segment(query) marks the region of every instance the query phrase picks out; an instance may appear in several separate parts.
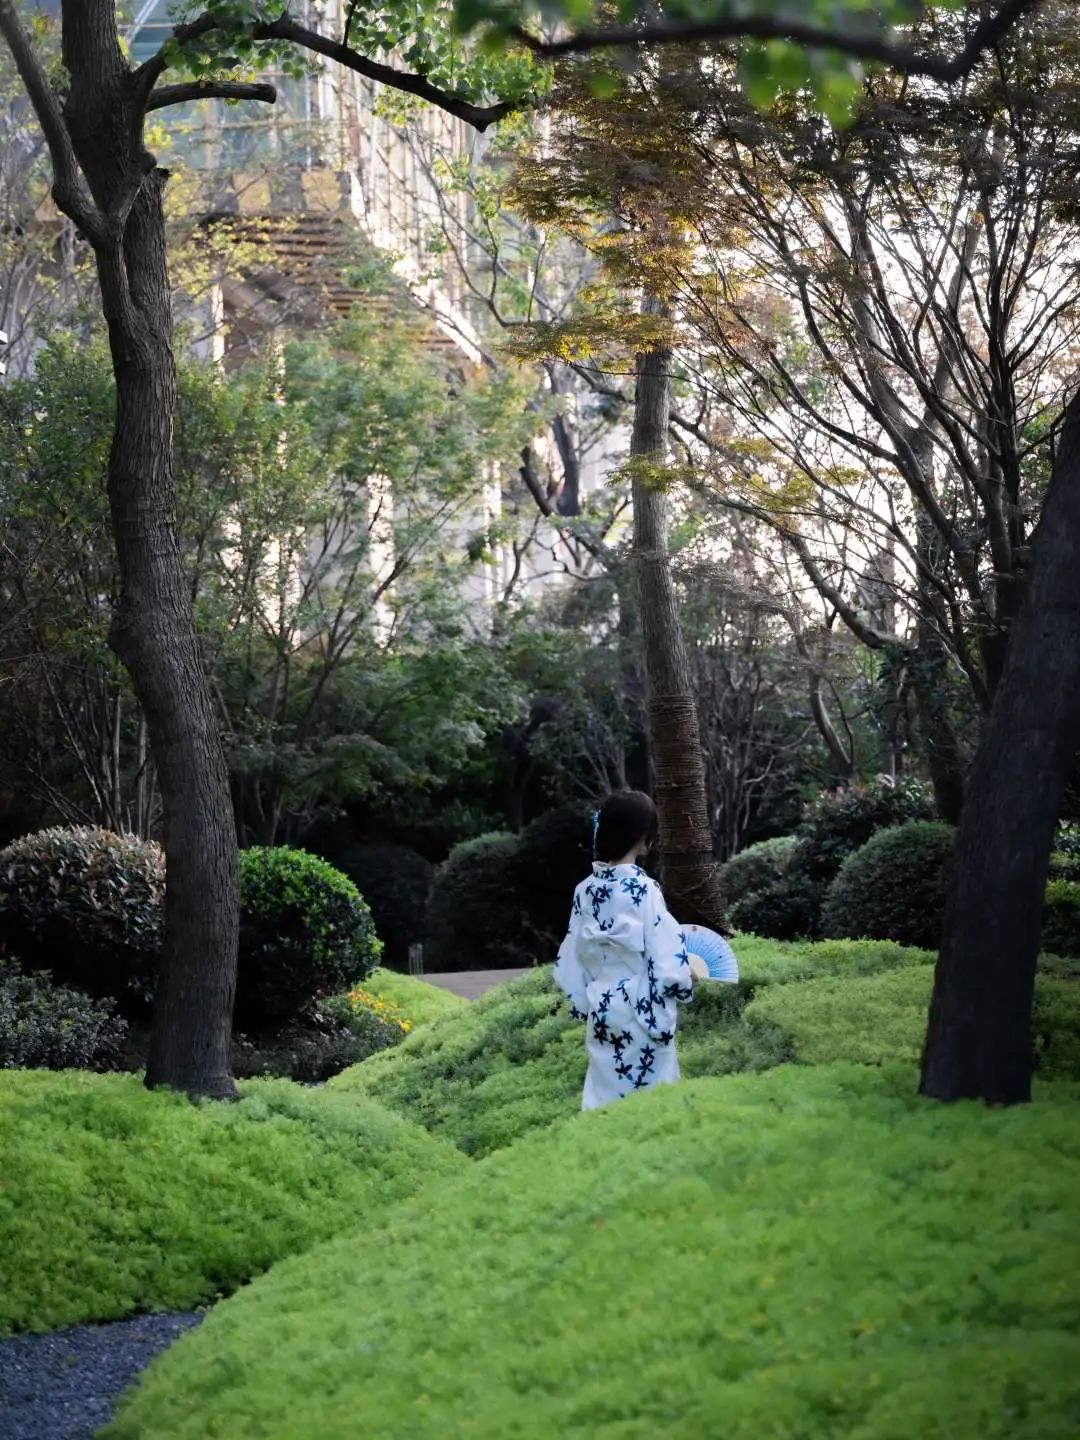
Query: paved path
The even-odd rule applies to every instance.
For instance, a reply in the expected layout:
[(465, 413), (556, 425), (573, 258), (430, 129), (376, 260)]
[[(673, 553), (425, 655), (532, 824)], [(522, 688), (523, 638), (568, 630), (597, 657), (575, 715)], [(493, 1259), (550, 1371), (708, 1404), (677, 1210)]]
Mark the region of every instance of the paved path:
[(523, 968), (514, 969), (466, 971), (461, 972), (424, 974), (423, 979), (433, 985), (450, 991), (468, 1000), (476, 1000), (493, 986), (518, 978), (529, 972)]

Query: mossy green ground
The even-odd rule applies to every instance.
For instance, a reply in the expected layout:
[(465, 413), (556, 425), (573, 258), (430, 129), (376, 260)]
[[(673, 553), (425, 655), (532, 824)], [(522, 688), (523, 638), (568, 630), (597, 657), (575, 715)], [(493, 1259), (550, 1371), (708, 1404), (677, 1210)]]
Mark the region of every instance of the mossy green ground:
[[(746, 1010), (746, 1022), (776, 1024), (789, 1039), (795, 1059), (813, 1066), (839, 1060), (874, 1065), (893, 1060), (916, 1064), (921, 1053), (933, 980), (933, 966), (920, 965), (875, 976), (847, 978), (831, 976), (796, 985), (768, 987), (760, 992)], [(1080, 983), (1038, 975), (1036, 982), (1033, 1016), (1033, 1034), (1037, 1071), (1044, 1078), (1080, 1079)]]
[[(466, 1011), (435, 1022), (399, 1046), (351, 1068), (330, 1082), (334, 1089), (366, 1093), (455, 1143), (467, 1154), (479, 1156), (511, 1143), (529, 1130), (571, 1115), (579, 1108), (585, 1063), (582, 1026), (570, 1019), (547, 966), (511, 984), (499, 986)], [(812, 976), (877, 974), (927, 961), (926, 953), (890, 944), (855, 942), (791, 946), (745, 936), (737, 942), (742, 978), (738, 988), (721, 985), (700, 986), (692, 1004), (680, 1013), (679, 1059), (685, 1076), (720, 1075), (768, 1068), (794, 1056), (790, 1038), (767, 1018), (743, 1018), (747, 1000), (764, 987), (793, 984)]]
[(0, 1330), (52, 1328), (82, 1320), (101, 1320), (159, 1308), (189, 1308), (232, 1290), (279, 1259), (342, 1230), (372, 1223), (431, 1178), (466, 1164), (454, 1149), (363, 1097), (335, 1096), (282, 1081), (247, 1081), (236, 1105), (193, 1105), (177, 1094), (146, 1091), (137, 1077), (49, 1071), (0, 1072)]
[(1075, 1087), (1043, 1087), (1037, 1105), (1002, 1111), (919, 1102), (908, 1067), (782, 1067), (767, 1073), (688, 1082), (556, 1125), (435, 1185), (390, 1215), (281, 1265), (212, 1312), (202, 1327), (157, 1361), (105, 1433), (111, 1440), (336, 1440), (458, 1440), (654, 1440), (912, 1440), (1072, 1440), (1080, 1427), (1080, 1292), (1080, 1166)]

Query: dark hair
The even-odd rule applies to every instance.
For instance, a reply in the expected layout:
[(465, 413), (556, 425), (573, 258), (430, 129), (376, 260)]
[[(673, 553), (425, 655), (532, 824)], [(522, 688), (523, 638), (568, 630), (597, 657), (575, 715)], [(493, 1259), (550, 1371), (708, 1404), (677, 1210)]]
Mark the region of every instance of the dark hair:
[(643, 838), (652, 845), (658, 834), (658, 817), (656, 807), (649, 796), (639, 791), (623, 791), (610, 794), (600, 806), (595, 849), (596, 859), (609, 863), (621, 860)]

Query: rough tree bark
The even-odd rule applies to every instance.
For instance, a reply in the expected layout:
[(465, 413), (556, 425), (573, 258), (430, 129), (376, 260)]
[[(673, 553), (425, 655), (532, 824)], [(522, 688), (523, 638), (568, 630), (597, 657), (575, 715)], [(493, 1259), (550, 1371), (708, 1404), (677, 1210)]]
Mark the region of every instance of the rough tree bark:
[(921, 1093), (939, 1099), (981, 1098), (996, 1105), (1029, 1101), (1032, 1065), (1030, 1023), (1044, 892), (1054, 831), (1080, 737), (1080, 466), (1080, 394), (1071, 400), (1036, 539), (1030, 585), (1020, 612), (1012, 626), (1003, 671), (968, 781), (922, 1064)]
[[(173, 427), (176, 396), (163, 206), (164, 175), (145, 151), (131, 71), (119, 50), (115, 5), (104, 0), (62, 6), (62, 56), (72, 81), (63, 113), (77, 160), (100, 212), (121, 217), (93, 242), (116, 382), (116, 420), (108, 471), (108, 495), (121, 584), (109, 639), (130, 674), (145, 715), (162, 797), (167, 872), (165, 941), (159, 976), (146, 1084), (171, 1086), (193, 1095), (231, 1096), (229, 1053), (237, 945), (236, 838), (226, 765), (204, 670), (177, 537), (173, 468)], [(126, 218), (122, 207), (133, 190)]]
[[(145, 715), (162, 804), (168, 862), (165, 948), (159, 974), (147, 1083), (222, 1098), (234, 1093), (228, 1064), (237, 941), (236, 835), (226, 766), (204, 671), (177, 539), (173, 474), (175, 379), (162, 195), (167, 178), (144, 146), (146, 112), (204, 97), (274, 101), (274, 86), (219, 78), (159, 85), (172, 62), (173, 42), (133, 70), (119, 47), (116, 0), (63, 0), (61, 7), (62, 58), (71, 84), (64, 104), (46, 74), (11, 0), (0, 0), (0, 34), (10, 50), (49, 148), (56, 206), (78, 226), (94, 250), (116, 379), (116, 423), (108, 470), (108, 494), (121, 583), (110, 640), (129, 671)], [(346, 44), (308, 29), (286, 13), (269, 20), (251, 15), (247, 39), (289, 43), (348, 67), (376, 82), (429, 101), (481, 131), (510, 111), (507, 103), (481, 107), (440, 90), (425, 78), (370, 59)], [(174, 31), (174, 39), (190, 41), (237, 19), (208, 12)]]
[(646, 693), (646, 723), (660, 826), (660, 860), (668, 905), (681, 921), (723, 929), (724, 908), (712, 846), (699, 719), (668, 553), (665, 497), (650, 467), (661, 465), (666, 457), (671, 401), (671, 349), (657, 346), (637, 358), (634, 419), (631, 448), (634, 517), (634, 555), (641, 622)]

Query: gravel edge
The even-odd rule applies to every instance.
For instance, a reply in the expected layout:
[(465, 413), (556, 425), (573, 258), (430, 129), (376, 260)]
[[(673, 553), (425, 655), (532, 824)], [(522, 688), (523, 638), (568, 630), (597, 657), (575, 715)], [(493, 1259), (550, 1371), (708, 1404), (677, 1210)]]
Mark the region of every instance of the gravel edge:
[(24, 1335), (0, 1340), (0, 1440), (89, 1440), (111, 1417), (118, 1399), (156, 1354), (174, 1342), (182, 1333), (200, 1323), (204, 1312), (174, 1313), (141, 1316), (105, 1324), (82, 1324), (41, 1335)]

